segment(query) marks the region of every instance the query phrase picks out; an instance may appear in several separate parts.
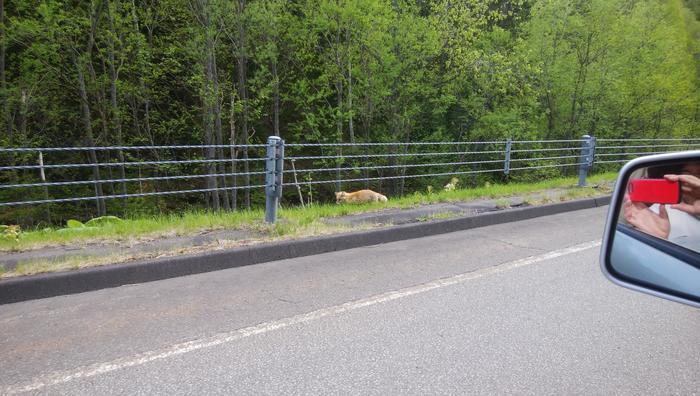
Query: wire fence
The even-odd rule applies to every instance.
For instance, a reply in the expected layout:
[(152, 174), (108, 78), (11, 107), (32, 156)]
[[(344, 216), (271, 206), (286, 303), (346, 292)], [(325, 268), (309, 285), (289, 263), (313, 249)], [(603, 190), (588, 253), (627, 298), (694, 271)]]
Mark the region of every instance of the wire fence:
[[(261, 205), (265, 199), (268, 174), (266, 144), (244, 145), (205, 145), (88, 147), (0, 148), (0, 223), (8, 213), (51, 218), (51, 214), (84, 213), (103, 215), (109, 212), (130, 213), (151, 205), (157, 208), (203, 207), (228, 210)], [(460, 177), (461, 186), (475, 185), (483, 180), (531, 180), (587, 173), (591, 170), (617, 170), (621, 164), (639, 156), (672, 151), (700, 149), (700, 138), (618, 139), (584, 139), (552, 140), (431, 142), (313, 143), (285, 143), (283, 160), (285, 193), (282, 200), (304, 204), (327, 200), (333, 191), (369, 188), (396, 196), (423, 189), (428, 185), (441, 189), (453, 177)]]

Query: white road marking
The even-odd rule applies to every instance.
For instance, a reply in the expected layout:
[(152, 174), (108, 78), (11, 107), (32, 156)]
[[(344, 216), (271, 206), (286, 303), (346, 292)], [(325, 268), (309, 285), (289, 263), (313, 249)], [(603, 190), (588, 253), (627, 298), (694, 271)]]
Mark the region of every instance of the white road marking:
[(475, 279), (579, 252), (600, 246), (601, 241), (591, 241), (569, 247), (504, 263), (470, 272), (463, 273), (414, 286), (388, 292), (330, 307), (319, 309), (314, 311), (231, 331), (200, 339), (177, 344), (164, 348), (110, 361), (81, 367), (68, 371), (61, 371), (34, 378), (31, 382), (7, 387), (0, 389), (0, 394), (12, 394), (39, 390), (49, 386), (65, 383), (78, 379), (91, 377), (130, 367), (137, 366), (198, 350), (232, 342), (237, 340), (312, 321), (328, 316), (335, 315), (378, 304), (411, 296)]

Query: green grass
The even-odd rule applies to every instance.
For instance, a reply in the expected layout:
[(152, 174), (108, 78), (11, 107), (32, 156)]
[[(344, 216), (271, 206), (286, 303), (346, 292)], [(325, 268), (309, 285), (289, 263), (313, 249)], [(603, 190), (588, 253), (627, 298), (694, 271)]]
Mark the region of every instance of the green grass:
[[(21, 233), (18, 240), (0, 239), (0, 252), (21, 251), (50, 246), (107, 241), (130, 241), (192, 234), (208, 230), (225, 229), (240, 229), (253, 231), (265, 238), (276, 239), (326, 234), (346, 230), (346, 226), (330, 225), (319, 220), (326, 218), (381, 210), (388, 208), (409, 208), (432, 203), (466, 201), (477, 199), (495, 199), (503, 197), (523, 195), (549, 189), (567, 189), (563, 199), (574, 199), (601, 194), (600, 190), (588, 187), (584, 188), (575, 188), (577, 178), (561, 178), (532, 183), (514, 183), (499, 185), (488, 185), (470, 189), (461, 189), (453, 191), (435, 191), (431, 194), (417, 193), (398, 198), (390, 198), (389, 203), (380, 203), (353, 205), (317, 204), (305, 207), (282, 207), (279, 212), (279, 220), (273, 227), (263, 222), (264, 213), (261, 209), (247, 211), (225, 212), (192, 211), (181, 214), (164, 215), (127, 219), (122, 222), (102, 226), (97, 228), (77, 229), (55, 229), (33, 230)], [(590, 186), (615, 180), (616, 172), (590, 176), (587, 181)]]
[(504, 198), (497, 198), (495, 202), (496, 208), (501, 209), (509, 208), (510, 206), (510, 202), (508, 199)]
[(97, 227), (90, 227), (82, 229), (46, 229), (22, 232), (18, 241), (8, 240), (0, 240), (0, 251), (24, 250), (44, 246), (61, 245), (73, 242), (99, 241), (104, 239), (115, 240), (133, 240), (141, 237), (150, 238), (188, 234), (203, 230), (208, 230), (226, 228), (244, 228), (262, 217), (264, 213), (260, 210), (254, 210), (231, 213), (219, 212), (195, 211), (177, 214), (127, 219), (121, 222)]
[(438, 220), (445, 220), (453, 218), (460, 216), (460, 214), (455, 212), (438, 212), (440, 213), (435, 213), (430, 215), (418, 217), (417, 220), (423, 222)]

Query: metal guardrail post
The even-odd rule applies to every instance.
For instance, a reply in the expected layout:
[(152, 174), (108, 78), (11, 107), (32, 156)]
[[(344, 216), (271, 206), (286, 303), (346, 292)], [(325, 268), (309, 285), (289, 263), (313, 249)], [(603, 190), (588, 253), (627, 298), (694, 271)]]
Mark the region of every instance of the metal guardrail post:
[(588, 168), (589, 173), (594, 164), (595, 160), (595, 154), (596, 146), (597, 142), (596, 137), (591, 137), (590, 140), (587, 162)]
[(266, 168), (266, 181), (265, 185), (266, 197), (266, 203), (265, 220), (267, 223), (274, 224), (277, 216), (277, 210), (279, 203), (279, 199), (282, 194), (284, 151), (284, 141), (280, 138), (276, 136), (269, 136), (267, 143)]
[(579, 160), (579, 176), (578, 187), (585, 187), (587, 174), (590, 167), (589, 163), (591, 156), (592, 140), (591, 136), (587, 135), (583, 135), (582, 138), (581, 150)]
[(504, 171), (504, 175), (508, 175), (510, 171), (511, 150), (512, 145), (512, 141), (509, 137), (506, 142), (505, 152)]
[(280, 139), (278, 146), (278, 152), (276, 164), (276, 176), (275, 180), (276, 192), (278, 199), (281, 199), (282, 195), (283, 182), (284, 166), (284, 140)]

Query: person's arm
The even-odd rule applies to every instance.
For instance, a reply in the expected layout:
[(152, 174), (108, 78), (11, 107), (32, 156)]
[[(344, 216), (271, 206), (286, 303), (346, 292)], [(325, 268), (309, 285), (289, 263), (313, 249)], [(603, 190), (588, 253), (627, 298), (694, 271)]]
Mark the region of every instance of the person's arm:
[(623, 204), (623, 213), (626, 221), (641, 231), (660, 238), (667, 239), (670, 233), (670, 223), (665, 205), (659, 205), (659, 213), (654, 213), (646, 204), (639, 202), (632, 202), (626, 195)]

